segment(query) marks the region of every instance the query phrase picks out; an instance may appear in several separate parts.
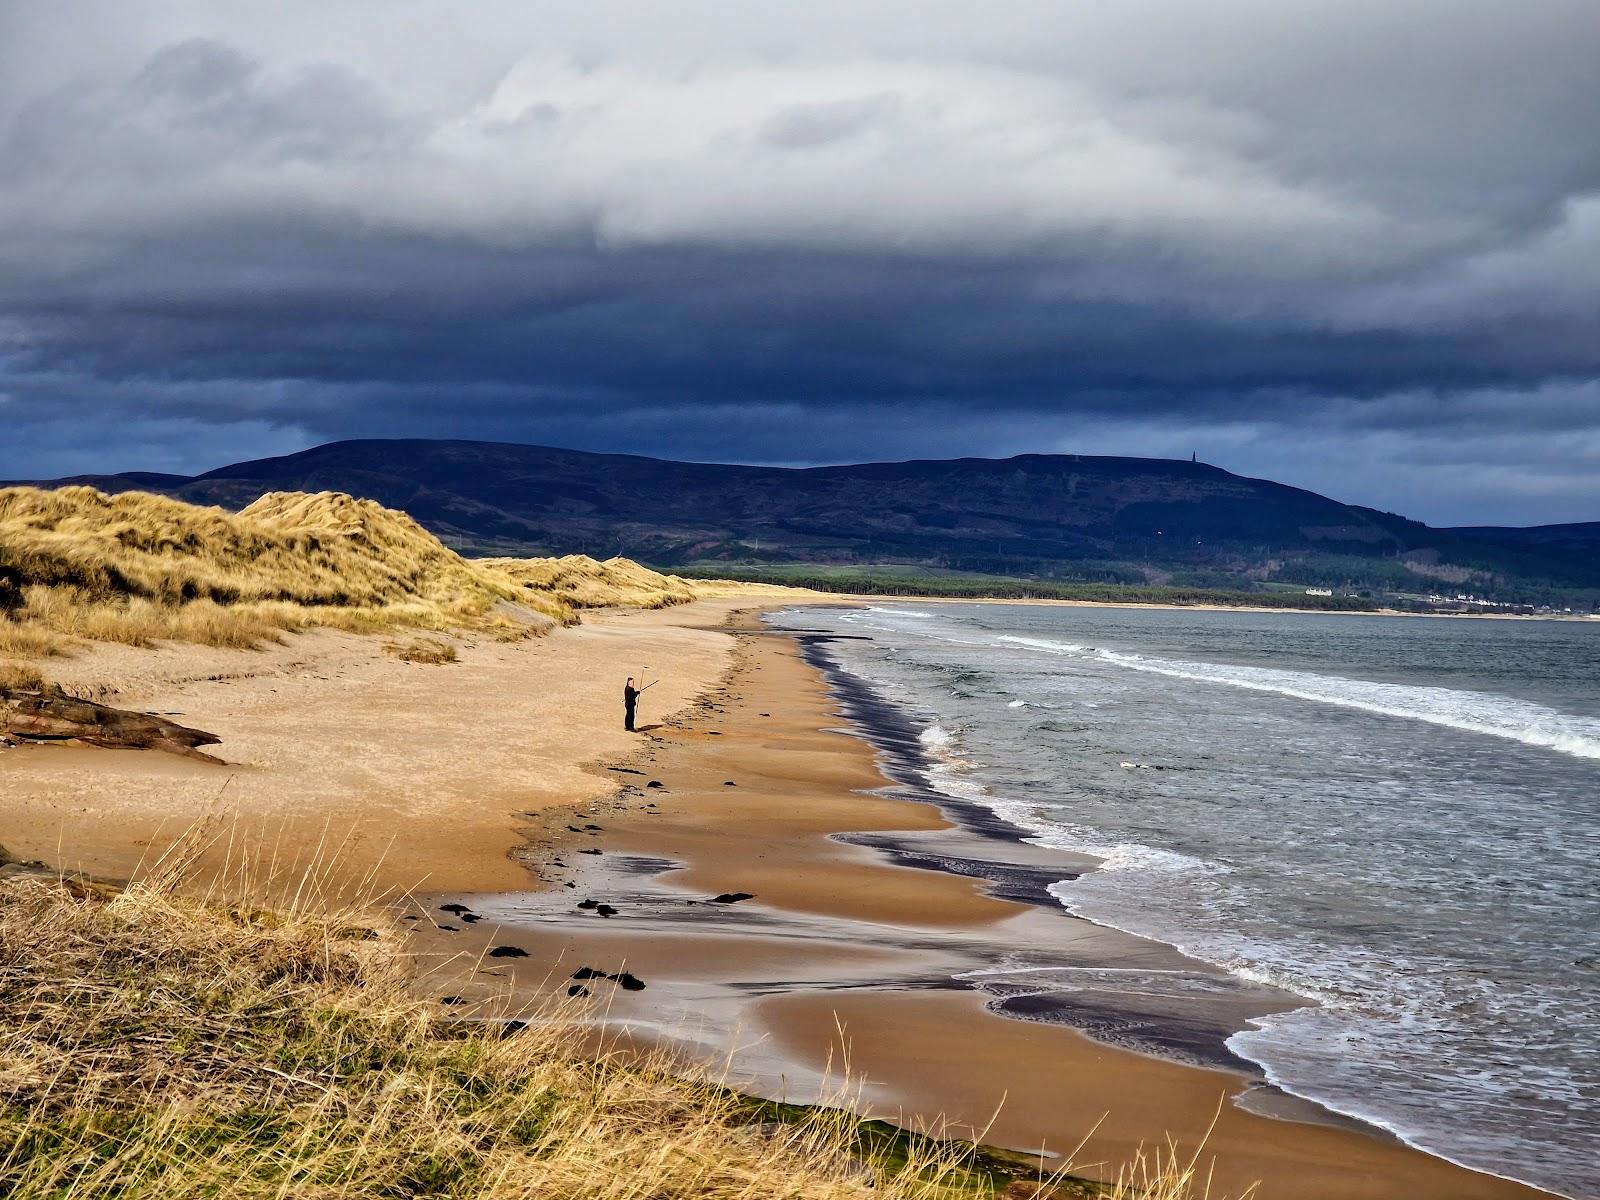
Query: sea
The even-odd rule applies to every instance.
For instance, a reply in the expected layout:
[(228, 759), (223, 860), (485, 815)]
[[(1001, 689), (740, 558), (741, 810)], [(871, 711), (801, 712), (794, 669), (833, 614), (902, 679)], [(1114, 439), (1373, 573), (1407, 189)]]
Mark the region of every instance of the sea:
[(1600, 620), (1519, 621), (1059, 606), (886, 603), (869, 608), (794, 608), (768, 618), (779, 627), (827, 632), (830, 660), (918, 723), (936, 788), (990, 808), (1044, 845), (1095, 856), (1100, 866), (1048, 889), (1070, 914), (1165, 942), (1247, 980), (1279, 986), (1316, 1003), (1255, 1020), (1227, 1043), (1281, 1089), (1384, 1129), (1425, 1151), (1585, 1200), (1600, 1191)]

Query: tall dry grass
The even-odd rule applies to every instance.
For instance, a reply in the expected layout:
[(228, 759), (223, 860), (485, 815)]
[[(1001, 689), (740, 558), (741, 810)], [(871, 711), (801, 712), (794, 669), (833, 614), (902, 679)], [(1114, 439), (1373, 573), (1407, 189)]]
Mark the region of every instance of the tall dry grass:
[(224, 605), (281, 601), (312, 608), (365, 608), (423, 604), (470, 611), (511, 595), (504, 581), (475, 569), (404, 514), (338, 493), (270, 493), (236, 514), (135, 491), (111, 496), (80, 486), (50, 491), (33, 488), (0, 488), (0, 568), (18, 586), (67, 587), (95, 600), (137, 597), (174, 606), (205, 599)]
[(136, 491), (110, 496), (84, 486), (54, 489), (0, 488), (0, 657), (33, 658), (61, 652), (78, 640), (108, 641), (140, 646), (167, 640), (247, 648), (312, 625), (360, 631), (478, 626), (512, 638), (577, 621), (576, 609), (623, 604), (653, 607), (694, 599), (696, 588), (622, 559), (466, 560), (403, 513), (337, 493), (270, 493), (236, 514)]
[(686, 582), (617, 557), (602, 563), (580, 555), (554, 559), (465, 560), (404, 513), (340, 493), (269, 493), (236, 514), (136, 491), (111, 496), (86, 487), (51, 489), (0, 488), (0, 656), (35, 658), (62, 652), (78, 641), (107, 641), (143, 646), (164, 640), (247, 648), (312, 625), (366, 632), (405, 627), (432, 629), (483, 627), (510, 639), (577, 622), (578, 609), (612, 606), (656, 608), (749, 585)]
[(402, 625), (437, 628), (493, 619), (496, 606), (513, 601), (558, 623), (573, 619), (565, 604), (522, 591), (506, 578), (461, 559), (405, 514), (341, 494), (272, 493), (235, 515), (141, 492), (109, 496), (86, 487), (0, 489), (0, 580), (5, 580), (6, 619), (0, 623), (0, 651), (17, 655), (48, 653), (79, 638), (141, 645), (164, 640), (247, 647), (309, 625), (371, 630)]
[(494, 558), (479, 560), (480, 565), (500, 572), (532, 592), (554, 596), (575, 609), (627, 606), (655, 609), (690, 602), (699, 594), (694, 584), (674, 576), (665, 575), (619, 556), (601, 562), (580, 554), (561, 557), (534, 559)]
[[(402, 935), (370, 909), (332, 910), (313, 878), (274, 910), (223, 899), (227, 876), (206, 895), (184, 895), (190, 859), (179, 853), (127, 890), (110, 896), (29, 875), (0, 879), (0, 1194), (20, 1200), (100, 1196), (264, 1200), (268, 1197), (475, 1197), (484, 1200), (752, 1200), (878, 1196), (888, 1200), (939, 1200), (996, 1195), (1011, 1178), (970, 1146), (888, 1132), (830, 1108), (782, 1109), (754, 1102), (663, 1058), (610, 1056), (582, 1048), (571, 1010), (553, 1006), (514, 1024), (454, 1021), (407, 993), (410, 967)], [(1131, 1200), (1184, 1200), (1192, 1194), (1178, 1172), (1132, 1187), (1090, 1190), (1060, 1180), (1057, 1196), (1106, 1195)]]

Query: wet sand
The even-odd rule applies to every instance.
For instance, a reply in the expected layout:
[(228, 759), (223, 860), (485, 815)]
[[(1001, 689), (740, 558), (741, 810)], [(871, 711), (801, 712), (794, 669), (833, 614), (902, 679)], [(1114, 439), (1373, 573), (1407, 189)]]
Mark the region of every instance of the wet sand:
[[(1015, 841), (983, 815), (936, 807), (879, 769), (880, 752), (843, 728), (848, 697), (833, 694), (792, 637), (747, 630), (723, 684), (680, 718), (647, 730), (634, 754), (610, 763), (618, 791), (569, 811), (549, 810), (535, 839), (544, 888), (520, 893), (431, 895), (409, 912), (429, 975), (423, 985), (468, 1000), (464, 1013), (500, 1013), (529, 993), (583, 989), (594, 1022), (725, 1065), (733, 1084), (798, 1102), (835, 1095), (847, 1060), (862, 1110), (921, 1128), (973, 1132), (1006, 1147), (1074, 1158), (1076, 1171), (1100, 1178), (1169, 1137), (1213, 1171), (1212, 1196), (1237, 1195), (1258, 1181), (1263, 1198), (1470, 1200), (1546, 1194), (1445, 1162), (1271, 1090), (1220, 1043), (1251, 1016), (1302, 1003), (1296, 997), (1245, 984), (1169, 948), (1069, 917), (1038, 889), (1088, 864)], [(1103, 982), (1098, 988), (984, 987), (953, 977), (991, 969), (1003, 959), (1009, 967), (1168, 979), (1180, 986), (1152, 1000)], [(636, 977), (646, 988), (630, 991), (593, 971)], [(470, 907), (475, 925), (439, 910), (448, 901)], [(1089, 1027), (1118, 1045), (1088, 1037), (1071, 1024)], [(997, 1014), (994, 1006), (1029, 1015), (1026, 1022)], [(1187, 1063), (1125, 1047), (1159, 1049)]]

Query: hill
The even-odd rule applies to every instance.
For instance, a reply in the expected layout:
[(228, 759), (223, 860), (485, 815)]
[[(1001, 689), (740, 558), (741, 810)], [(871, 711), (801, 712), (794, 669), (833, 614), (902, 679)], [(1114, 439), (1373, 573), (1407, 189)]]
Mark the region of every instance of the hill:
[(1582, 537), (1514, 530), (1442, 529), (1266, 480), (1238, 476), (1207, 464), (1159, 459), (1053, 455), (868, 464), (798, 469), (705, 464), (471, 441), (367, 440), (331, 443), (296, 454), (229, 465), (196, 477), (104, 476), (92, 481), (108, 490), (137, 485), (198, 503), (242, 509), (267, 492), (338, 490), (404, 510), (448, 544), (468, 554), (624, 555), (660, 566), (781, 563), (898, 564), (921, 569), (1098, 582), (1221, 587), (1270, 583), (1402, 591), (1479, 590), (1529, 602), (1600, 585), (1600, 560)]
[(1516, 549), (1577, 558), (1586, 557), (1593, 561), (1600, 561), (1600, 521), (1546, 525), (1522, 528), (1484, 527), (1461, 527), (1447, 531), (1464, 539), (1490, 543)]

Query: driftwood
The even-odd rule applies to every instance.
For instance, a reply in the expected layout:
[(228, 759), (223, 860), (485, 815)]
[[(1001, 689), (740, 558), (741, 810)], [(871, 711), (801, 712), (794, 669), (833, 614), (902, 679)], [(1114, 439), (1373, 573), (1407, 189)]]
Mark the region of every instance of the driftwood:
[(72, 697), (57, 689), (48, 693), (0, 692), (0, 731), (21, 739), (44, 741), (74, 740), (98, 747), (162, 750), (213, 763), (223, 761), (196, 748), (221, 742), (220, 736), (190, 728), (151, 714), (119, 709)]

